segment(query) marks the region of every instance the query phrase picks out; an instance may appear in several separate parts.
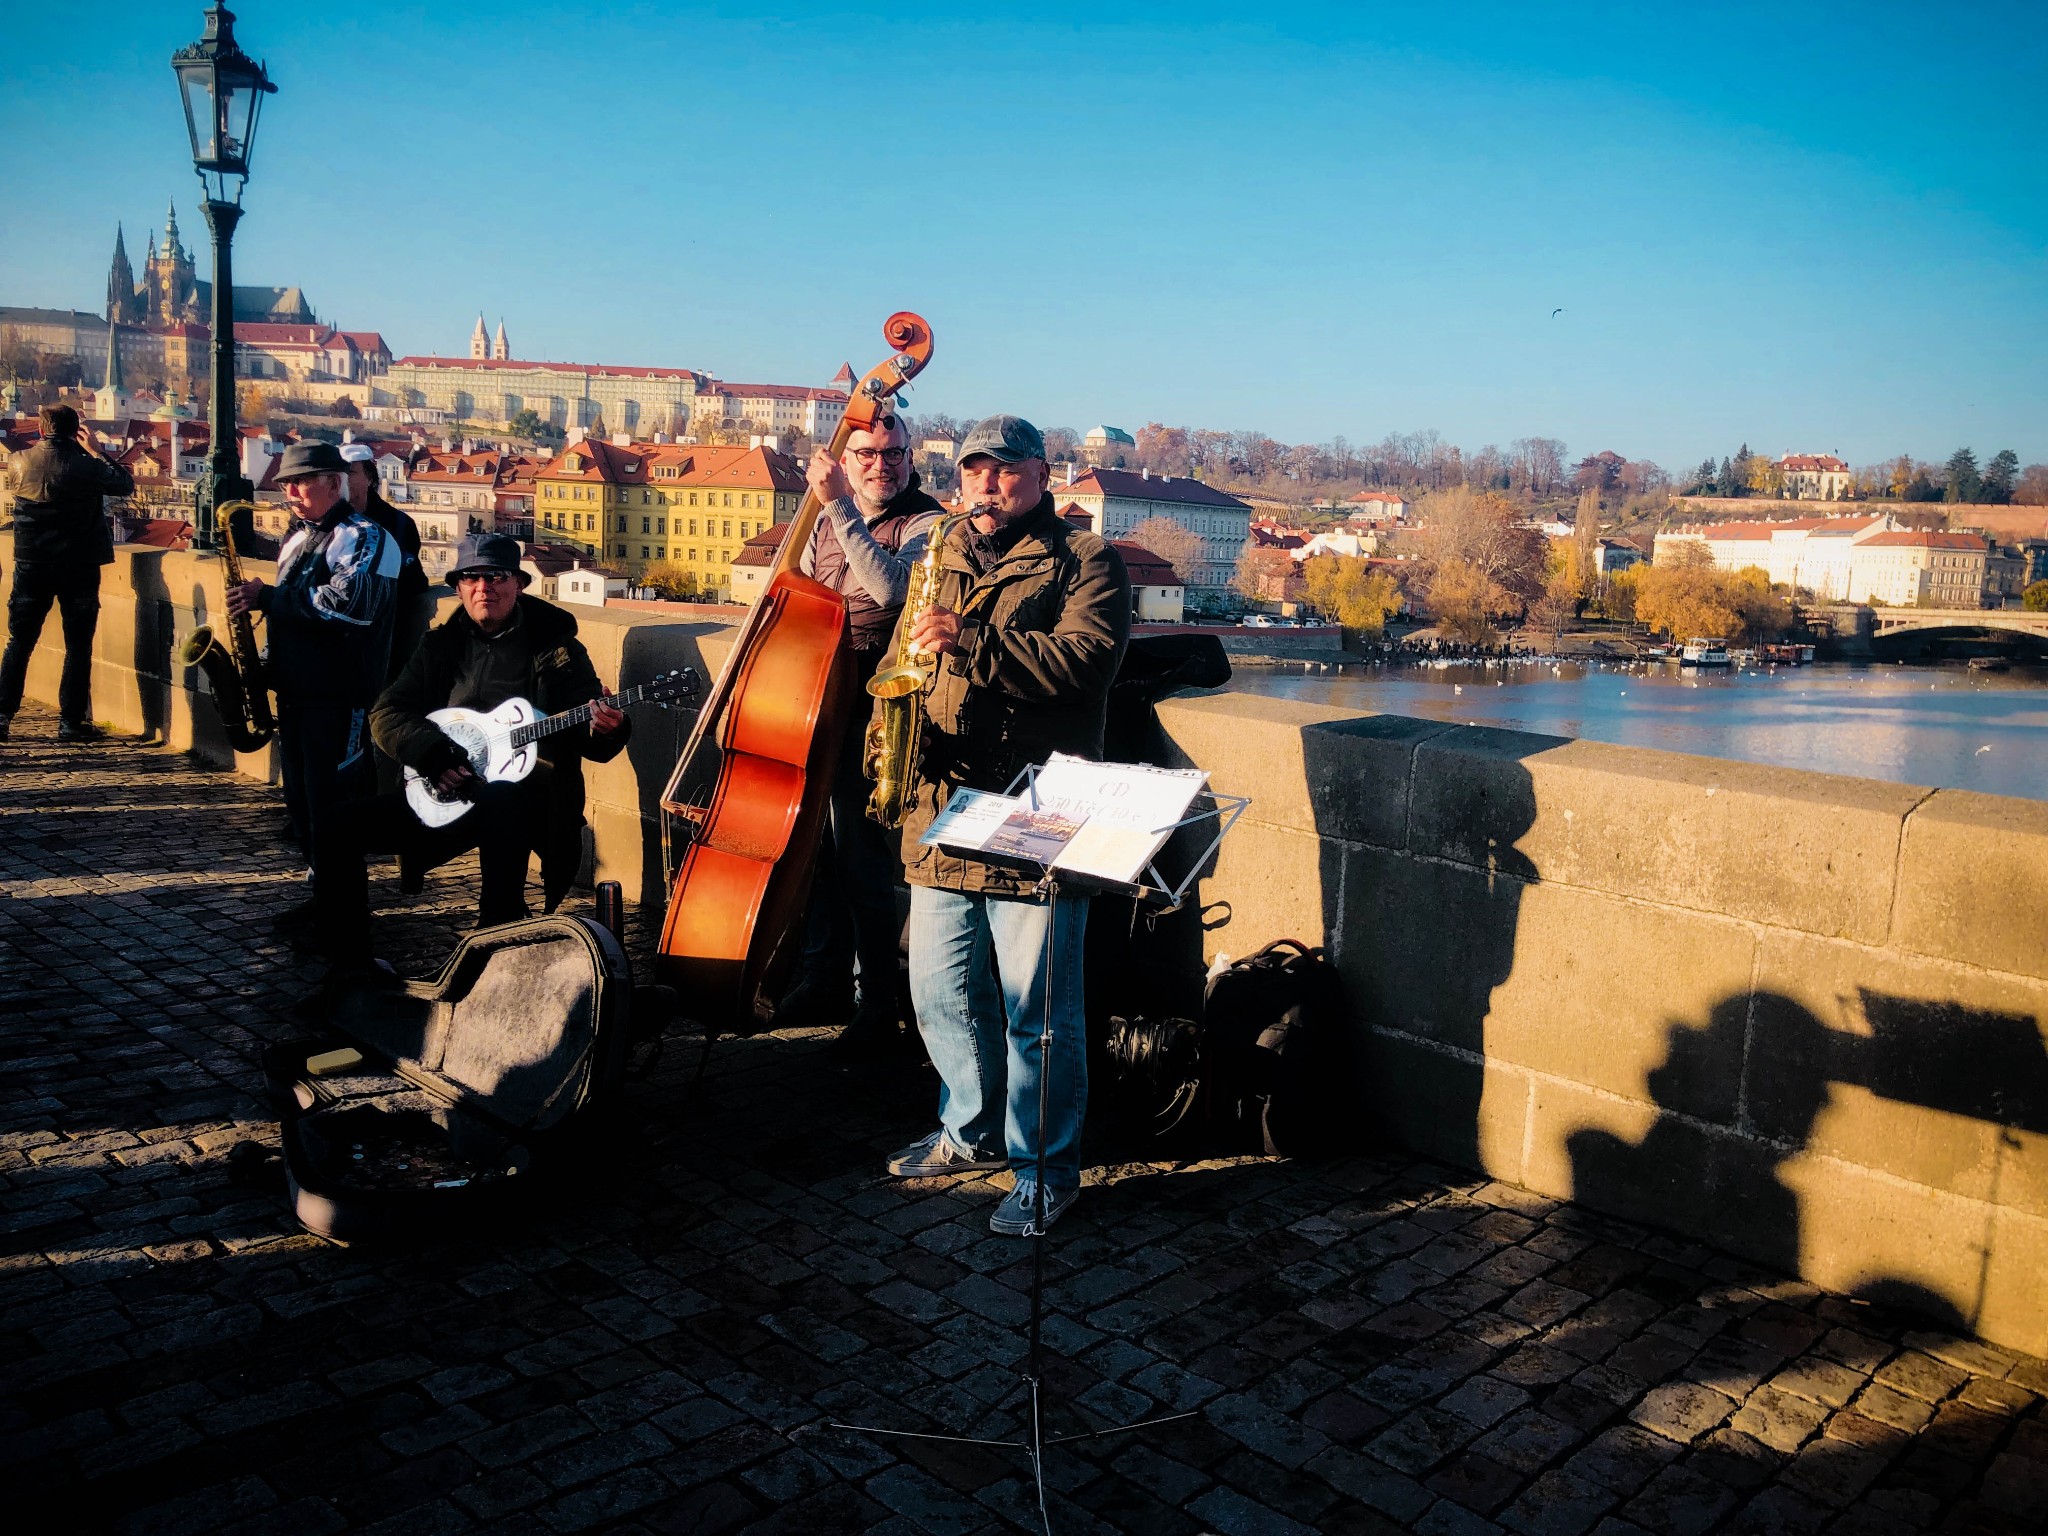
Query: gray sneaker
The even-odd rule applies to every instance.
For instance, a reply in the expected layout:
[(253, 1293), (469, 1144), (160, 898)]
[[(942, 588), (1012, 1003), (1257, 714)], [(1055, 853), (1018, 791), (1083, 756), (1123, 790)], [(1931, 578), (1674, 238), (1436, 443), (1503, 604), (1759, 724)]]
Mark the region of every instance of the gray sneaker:
[[(1020, 1183), (1002, 1202), (990, 1219), (990, 1230), (998, 1236), (1037, 1236), (1035, 1186)], [(1045, 1226), (1049, 1228), (1078, 1198), (1079, 1188), (1062, 1190), (1048, 1189), (1046, 1196)]]
[(891, 1156), (886, 1166), (891, 1175), (906, 1178), (928, 1178), (968, 1172), (999, 1171), (1009, 1167), (1007, 1155), (985, 1156), (966, 1151), (953, 1143), (942, 1129)]

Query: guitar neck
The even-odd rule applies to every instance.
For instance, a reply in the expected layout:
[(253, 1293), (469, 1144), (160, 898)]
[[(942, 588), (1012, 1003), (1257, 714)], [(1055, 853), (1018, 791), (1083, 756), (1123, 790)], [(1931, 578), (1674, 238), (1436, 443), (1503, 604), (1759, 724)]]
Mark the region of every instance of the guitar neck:
[(623, 709), (640, 702), (647, 694), (652, 685), (641, 685), (544, 718), (513, 730), (510, 742), (515, 750), (553, 734), (585, 724), (591, 719), (592, 710), (599, 706)]

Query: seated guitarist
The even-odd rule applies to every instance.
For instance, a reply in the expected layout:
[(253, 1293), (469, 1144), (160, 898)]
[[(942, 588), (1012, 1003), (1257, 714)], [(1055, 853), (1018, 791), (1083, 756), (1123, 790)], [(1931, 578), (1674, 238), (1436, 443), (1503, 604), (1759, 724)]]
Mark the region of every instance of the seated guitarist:
[(441, 828), (424, 827), (398, 793), (359, 802), (336, 835), (344, 840), (332, 864), (342, 877), (320, 881), (322, 948), (338, 962), (370, 958), (364, 850), (396, 847), (409, 864), (430, 868), (474, 847), (481, 863), (479, 927), (527, 917), (525, 886), (530, 852), (540, 852), (546, 911), (553, 912), (579, 872), (584, 798), (582, 760), (608, 761), (626, 747), (631, 725), (615, 707), (593, 705), (589, 726), (554, 733), (536, 744), (539, 761), (523, 781), (486, 783), (476, 775), (464, 750), (425, 717), (449, 705), (484, 712), (512, 698), (524, 698), (545, 716), (601, 699), (605, 691), (567, 611), (523, 592), (531, 577), (519, 568), (519, 543), (504, 534), (472, 534), (462, 539), (448, 577), (461, 602), (447, 620), (427, 632), (404, 668), (379, 697), (369, 716), (373, 738), (386, 754), (433, 781), (439, 791), (475, 800), (470, 811)]

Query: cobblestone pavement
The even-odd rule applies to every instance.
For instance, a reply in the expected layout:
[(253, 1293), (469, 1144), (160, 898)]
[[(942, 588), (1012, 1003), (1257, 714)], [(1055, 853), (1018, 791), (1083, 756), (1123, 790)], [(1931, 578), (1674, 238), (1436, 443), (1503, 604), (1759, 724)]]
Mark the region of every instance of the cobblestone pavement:
[[(694, 1043), (681, 1040), (630, 1096), (630, 1149), (605, 1181), (513, 1230), (385, 1255), (328, 1246), (294, 1230), (278, 1187), (236, 1182), (226, 1154), (240, 1139), (273, 1140), (255, 1059), (264, 1042), (295, 1034), (306, 980), (264, 919), (300, 895), (273, 791), (136, 746), (59, 747), (49, 715), (26, 713), (0, 753), (0, 1008), (4, 1008), (0, 1225), (0, 1466), (16, 1500), (37, 1489), (54, 1530), (291, 1531), (999, 1532), (1033, 1528), (1026, 1468), (1015, 1452), (837, 1432), (832, 1419), (999, 1436), (1014, 1430), (1030, 1248), (988, 1235), (993, 1182), (885, 1180), (880, 1158), (927, 1126), (927, 1069), (835, 1066), (815, 1034), (787, 1032), (719, 1046), (693, 1098)], [(1048, 1452), (1057, 1531), (1658, 1533), (2040, 1531), (2048, 1504), (2048, 1367), (1778, 1279), (1716, 1253), (1396, 1153), (1313, 1167), (1265, 1160), (1098, 1166), (1050, 1250), (1047, 1391), (1055, 1433), (1187, 1408), (1188, 1421)], [(467, 919), (461, 871), (444, 871), (380, 930), (420, 970)]]

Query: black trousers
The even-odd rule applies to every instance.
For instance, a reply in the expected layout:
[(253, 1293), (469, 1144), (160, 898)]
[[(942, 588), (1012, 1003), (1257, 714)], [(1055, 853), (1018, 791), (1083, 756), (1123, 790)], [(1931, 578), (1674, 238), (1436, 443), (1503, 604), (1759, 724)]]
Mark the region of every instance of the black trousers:
[(429, 869), (476, 848), (481, 868), (478, 920), (482, 925), (513, 921), (528, 915), (524, 894), (530, 857), (547, 822), (549, 765), (542, 763), (523, 782), (486, 784), (468, 813), (442, 828), (426, 828), (412, 812), (402, 793), (382, 794), (348, 803), (323, 821), (315, 859), (315, 896), (323, 945), (335, 958), (356, 959), (370, 954), (366, 857), (373, 852), (397, 852), (405, 863)]
[(90, 688), (93, 644), (99, 609), (100, 566), (69, 560), (29, 560), (16, 563), (7, 608), (7, 643), (0, 659), (0, 715), (13, 715), (21, 708), (28, 666), (53, 601), (60, 608), (65, 651), (59, 687), (59, 709), (64, 721), (91, 722)]
[(322, 823), (336, 815), (346, 804), (375, 793), (375, 774), (365, 709), (326, 701), (306, 702), (280, 697), (278, 701), (278, 747), (283, 791), (292, 830), (310, 865), (317, 869)]

